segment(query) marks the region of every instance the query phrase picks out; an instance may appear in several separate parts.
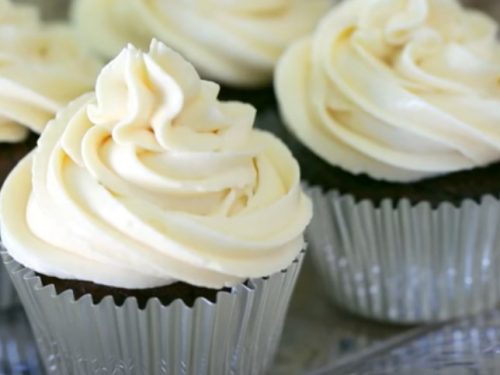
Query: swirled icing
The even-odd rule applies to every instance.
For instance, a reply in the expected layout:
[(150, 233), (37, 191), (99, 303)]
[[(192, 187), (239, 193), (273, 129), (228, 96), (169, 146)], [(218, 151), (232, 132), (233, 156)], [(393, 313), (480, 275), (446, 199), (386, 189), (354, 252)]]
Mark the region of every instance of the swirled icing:
[(365, 173), (374, 178), (392, 181), (409, 182), (486, 165), (500, 159), (500, 51), (497, 37), (498, 25), (485, 14), (463, 8), (456, 0), (351, 0), (339, 5), (328, 14), (311, 37), (304, 38), (289, 48), (278, 64), (275, 83), (282, 113), (286, 123), (305, 145), (333, 165), (341, 167), (355, 174)]
[(234, 285), (248, 278), (265, 276), (286, 268), (304, 247), (303, 232), (311, 217), (311, 203), (301, 190), (298, 164), (284, 144), (272, 135), (252, 128), (255, 111), (250, 105), (217, 101), (218, 85), (200, 79), (194, 68), (179, 55), (160, 43), (154, 41), (148, 54), (129, 46), (100, 72), (94, 94), (84, 95), (62, 111), (43, 133), (35, 152), (23, 160), (8, 178), (0, 198), (1, 231), (4, 244), (14, 259), (43, 274), (126, 288), (145, 288), (169, 284), (178, 281), (211, 288)]

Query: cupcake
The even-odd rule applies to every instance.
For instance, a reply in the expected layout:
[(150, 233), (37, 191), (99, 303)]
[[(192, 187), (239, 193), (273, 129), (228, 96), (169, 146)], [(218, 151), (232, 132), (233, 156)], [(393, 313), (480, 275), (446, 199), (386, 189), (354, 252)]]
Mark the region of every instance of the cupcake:
[[(39, 133), (48, 121), (66, 103), (92, 88), (99, 66), (96, 60), (86, 57), (78, 46), (74, 37), (67, 27), (59, 25), (43, 25), (35, 8), (11, 3), (6, 0), (0, 0), (0, 144), (0, 185), (15, 164), (35, 146), (37, 136), (33, 133)], [(0, 268), (0, 309), (10, 307), (15, 301), (15, 293), (6, 272)]]
[(141, 47), (146, 47), (152, 37), (158, 38), (177, 50), (193, 63), (203, 76), (224, 85), (221, 94), (224, 98), (250, 100), (258, 109), (274, 105), (274, 98), (271, 86), (273, 70), (276, 62), (287, 45), (294, 40), (312, 31), (318, 20), (331, 5), (334, 0), (264, 0), (236, 1), (204, 0), (195, 2), (182, 0), (159, 1), (117, 0), (78, 0), (73, 4), (72, 18), (83, 42), (98, 54), (106, 58), (113, 56), (129, 42)]
[(56, 24), (43, 24), (40, 20), (36, 8), (13, 4), (7, 0), (0, 0), (0, 142), (19, 142), (27, 137), (29, 130), (39, 133), (58, 110), (72, 100), (91, 89), (99, 68), (97, 61), (87, 56), (79, 46), (72, 32), (67, 26)]
[(301, 264), (304, 245), (303, 232), (311, 217), (311, 203), (301, 190), (299, 166), (286, 146), (272, 135), (252, 128), (256, 110), (240, 102), (222, 102), (217, 99), (219, 85), (200, 79), (193, 66), (163, 44), (154, 41), (146, 54), (129, 45), (98, 76), (94, 93), (82, 96), (60, 112), (40, 136), (37, 149), (23, 160), (8, 177), (0, 196), (1, 232), (5, 262), (27, 312), (49, 373), (115, 373), (162, 374), (166, 373), (257, 374), (266, 371), (277, 346), (290, 296)]
[(455, 0), (384, 1), (349, 0), (334, 8), (322, 21), (313, 35), (296, 42), (285, 53), (277, 66), (275, 85), (282, 116), (293, 137), (290, 144), (300, 161), (304, 179), (310, 184), (316, 210), (308, 235), (316, 262), (335, 303), (366, 317), (400, 323), (439, 321), (473, 313), (496, 305), (500, 300), (498, 273), (500, 265), (500, 129), (500, 50), (497, 38), (498, 25), (485, 14), (464, 8)]

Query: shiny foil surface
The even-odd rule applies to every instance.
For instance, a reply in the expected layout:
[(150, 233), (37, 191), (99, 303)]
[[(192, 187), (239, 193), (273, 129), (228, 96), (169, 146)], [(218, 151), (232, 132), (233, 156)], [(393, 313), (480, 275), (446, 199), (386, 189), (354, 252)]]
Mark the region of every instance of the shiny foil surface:
[(72, 290), (57, 294), (53, 285), (43, 286), (40, 279), (33, 271), (22, 266), (4, 252), (2, 256), (29, 319), (42, 360), (48, 374), (162, 374), (264, 374), (271, 365), (281, 334), (289, 302), (302, 262), (302, 255), (286, 270), (263, 279), (256, 279), (232, 288), (231, 292), (220, 292), (215, 303), (199, 298), (191, 308), (178, 300), (164, 307), (157, 299), (150, 300), (144, 310), (139, 309), (135, 298), (128, 298), (122, 306), (117, 306), (110, 296), (95, 304), (89, 294), (75, 301)]
[(395, 202), (387, 199), (378, 206), (369, 201), (358, 202), (350, 195), (341, 196), (336, 192), (323, 193), (320, 188), (311, 188), (310, 192), (314, 201), (315, 215), (308, 231), (307, 236), (315, 262), (327, 285), (332, 299), (338, 304), (353, 312), (372, 319), (405, 324), (442, 321), (470, 315), (495, 307), (500, 301), (500, 200), (492, 196), (485, 196), (478, 202), (466, 200), (458, 208), (446, 202), (434, 209), (427, 201), (413, 206), (407, 199)]

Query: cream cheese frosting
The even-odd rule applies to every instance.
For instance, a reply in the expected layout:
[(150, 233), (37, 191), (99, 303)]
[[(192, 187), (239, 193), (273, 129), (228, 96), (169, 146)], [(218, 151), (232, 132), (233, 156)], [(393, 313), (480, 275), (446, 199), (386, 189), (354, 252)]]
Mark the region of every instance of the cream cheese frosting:
[(248, 278), (267, 276), (288, 267), (304, 247), (303, 232), (312, 215), (311, 203), (301, 190), (299, 166), (284, 144), (272, 135), (252, 128), (255, 112), (251, 106), (237, 102), (221, 102), (217, 100), (219, 85), (201, 80), (194, 68), (179, 55), (159, 42), (153, 42), (147, 55), (129, 45), (98, 76), (94, 94), (84, 95), (59, 113), (41, 135), (37, 149), (20, 163), (7, 179), (0, 197), (1, 232), (3, 242), (12, 257), (22, 264), (43, 274), (125, 288), (145, 288), (166, 285), (178, 281), (211, 288), (234, 285)]
[(288, 49), (278, 64), (275, 79), (275, 86), (283, 118), (288, 126), (306, 146), (331, 164), (356, 174), (365, 173), (376, 179), (400, 182), (410, 182), (458, 171), (487, 165), (500, 159), (500, 53), (497, 24), (485, 14), (463, 8), (456, 0), (349, 0), (330, 11), (311, 37), (303, 38)]
[(192, 1), (178, 0), (80, 0), (75, 2), (72, 11), (72, 18), (84, 42), (97, 52), (106, 57), (113, 56), (129, 42), (141, 47), (147, 47), (152, 37), (158, 38), (181, 53), (196, 66), (202, 75), (218, 82), (235, 86), (258, 86), (271, 83), (274, 65), (287, 45), (296, 39), (311, 32), (319, 19), (331, 5), (333, 0), (198, 0)]
[(24, 140), (29, 130), (40, 132), (57, 111), (70, 101), (91, 89), (99, 68), (97, 61), (85, 55), (79, 47), (75, 36), (69, 27), (61, 25), (43, 25), (35, 8), (14, 4), (7, 0), (0, 0), (0, 142), (15, 142)]

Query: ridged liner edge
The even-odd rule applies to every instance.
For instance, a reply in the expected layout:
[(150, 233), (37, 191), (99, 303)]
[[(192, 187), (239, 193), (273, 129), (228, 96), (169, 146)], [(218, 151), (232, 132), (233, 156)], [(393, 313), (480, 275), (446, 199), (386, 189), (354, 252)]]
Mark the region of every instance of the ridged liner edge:
[(350, 311), (368, 318), (395, 323), (407, 324), (443, 321), (472, 314), (496, 306), (500, 301), (500, 200), (492, 195), (485, 195), (479, 201), (465, 200), (458, 206), (446, 202), (434, 207), (427, 201), (413, 205), (407, 198), (396, 201), (385, 199), (378, 206), (368, 200), (356, 201), (353, 195), (343, 195), (335, 191), (324, 192), (318, 187), (308, 187), (307, 191), (314, 201), (315, 215), (306, 233), (313, 259), (325, 284), (328, 293), (334, 302)]
[(254, 279), (235, 287), (229, 292), (218, 292), (216, 304), (201, 298), (190, 308), (178, 299), (168, 306), (163, 306), (158, 299), (151, 299), (143, 310), (139, 309), (136, 298), (128, 298), (122, 306), (117, 306), (110, 295), (95, 305), (89, 294), (75, 301), (73, 292), (68, 290), (58, 295), (53, 285), (43, 286), (41, 280), (33, 271), (22, 266), (3, 251), (1, 255), (22, 302), (35, 335), (40, 353), (48, 374), (151, 374), (262, 374), (269, 368), (279, 342), (289, 301), (304, 257), (304, 252), (285, 270), (266, 278)]

